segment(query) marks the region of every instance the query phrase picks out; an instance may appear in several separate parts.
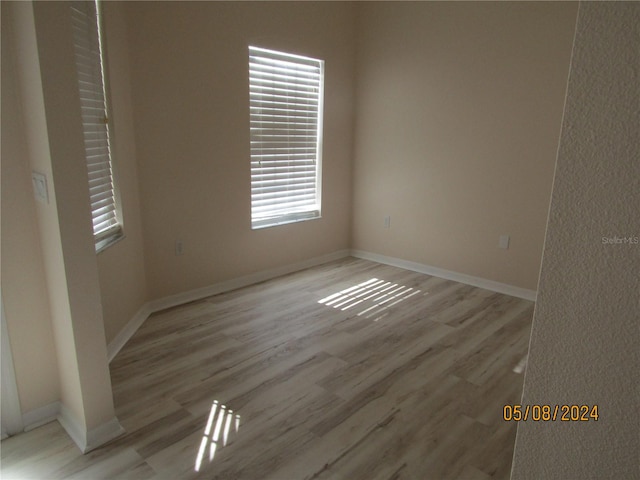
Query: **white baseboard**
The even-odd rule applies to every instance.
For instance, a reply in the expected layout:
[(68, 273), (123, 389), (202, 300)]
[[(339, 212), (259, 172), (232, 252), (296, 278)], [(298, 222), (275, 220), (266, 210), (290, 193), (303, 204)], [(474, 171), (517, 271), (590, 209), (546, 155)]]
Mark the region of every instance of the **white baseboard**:
[(332, 253), (316, 257), (292, 264), (261, 271), (256, 273), (221, 282), (208, 286), (154, 300), (143, 305), (138, 311), (109, 344), (107, 348), (109, 363), (113, 359), (151, 314), (169, 308), (254, 284), (325, 263), (350, 256), (349, 250), (341, 250)]
[(136, 313), (116, 336), (107, 346), (108, 362), (110, 363), (117, 354), (124, 346), (130, 338), (131, 338), (153, 311), (149, 303), (145, 303)]
[(61, 404), (57, 419), (67, 433), (84, 454), (84, 449), (86, 446), (87, 441), (85, 429), (72, 412), (65, 406)]
[(116, 438), (125, 433), (125, 429), (121, 425), (115, 415), (110, 421), (103, 424), (88, 431), (86, 436), (87, 442), (83, 453), (86, 453), (105, 444), (111, 440)]
[(351, 250), (351, 256), (397, 267), (425, 274), (474, 286), (496, 292), (532, 301), (536, 301), (537, 293), (535, 290), (530, 290), (486, 279), (418, 263), (397, 258), (359, 250)]
[(120, 424), (116, 417), (115, 417), (99, 426), (89, 430), (87, 430), (71, 411), (61, 403), (59, 413), (57, 419), (71, 438), (76, 444), (83, 454), (95, 449), (113, 439), (126, 432)]
[(25, 413), (22, 416), (25, 433), (38, 427), (56, 420), (59, 413), (61, 405), (59, 401), (56, 401)]
[(536, 300), (536, 291), (510, 285), (401, 259), (359, 250), (342, 250), (316, 257), (292, 264), (281, 266), (207, 286), (154, 300), (144, 304), (118, 334), (109, 344), (107, 348), (109, 363), (152, 313), (254, 284), (308, 268), (350, 256), (369, 260), (474, 286), (532, 301)]
[(349, 250), (343, 250), (301, 261), (296, 263), (261, 271), (226, 281), (221, 282), (205, 287), (169, 296), (156, 300), (150, 302), (152, 311), (155, 312), (218, 294), (244, 287), (284, 275), (346, 257), (350, 254)]
[(69, 409), (60, 402), (56, 401), (44, 406), (28, 412), (23, 415), (24, 431), (26, 432), (56, 420), (60, 423), (67, 433), (76, 444), (82, 453), (86, 453), (123, 434), (125, 431), (116, 417), (105, 423), (88, 431)]

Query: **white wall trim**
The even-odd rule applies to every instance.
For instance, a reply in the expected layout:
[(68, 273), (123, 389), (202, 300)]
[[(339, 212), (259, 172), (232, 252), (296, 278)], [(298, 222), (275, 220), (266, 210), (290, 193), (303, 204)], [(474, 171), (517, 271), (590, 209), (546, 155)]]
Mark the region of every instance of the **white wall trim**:
[(360, 258), (458, 282), (532, 301), (536, 300), (537, 291), (519, 287), (414, 262), (360, 250), (342, 250), (294, 263), (262, 271), (192, 290), (168, 296), (145, 303), (109, 344), (107, 348), (109, 363), (113, 359), (151, 314), (169, 308), (254, 284), (308, 268), (316, 266), (350, 256)]
[(116, 417), (92, 429), (87, 430), (72, 412), (64, 405), (60, 403), (60, 410), (57, 419), (71, 438), (76, 444), (83, 454), (95, 449), (113, 439), (126, 432), (120, 424)]
[(121, 425), (115, 415), (111, 420), (99, 426), (89, 430), (86, 435), (87, 443), (83, 453), (86, 453), (105, 444), (111, 440), (116, 438), (125, 433), (125, 429)]
[(82, 452), (86, 453), (125, 433), (125, 429), (120, 424), (118, 420), (115, 416), (109, 421), (87, 431), (83, 425), (69, 409), (60, 402), (56, 401), (44, 406), (26, 413), (22, 416), (25, 427), (24, 431), (26, 432), (51, 422), (57, 420)]
[(68, 408), (61, 403), (57, 419), (67, 433), (84, 454), (87, 441), (86, 429), (82, 424)]
[(19, 395), (16, 379), (12, 352), (9, 335), (1, 292), (0, 293), (1, 341), (0, 347), (1, 353), (0, 365), (1, 371), (1, 385), (2, 389), (1, 416), (2, 438), (18, 433), (24, 430), (24, 424)]
[(153, 311), (151, 308), (150, 303), (146, 302), (120, 331), (112, 341), (108, 344), (107, 348), (108, 362), (110, 363), (117, 354), (140, 327)]
[(247, 286), (305, 269), (343, 258), (348, 257), (351, 252), (348, 250), (341, 250), (325, 255), (315, 257), (295, 263), (258, 272), (218, 283), (205, 287), (169, 296), (156, 300), (150, 302), (152, 311), (155, 312), (218, 294)]
[(530, 290), (486, 279), (435, 267), (419, 263), (369, 252), (360, 250), (351, 250), (351, 256), (397, 267), (433, 276), (474, 286), (496, 292), (532, 301), (536, 301), (537, 293), (535, 290)]
[(194, 301), (254, 284), (284, 275), (347, 257), (351, 254), (349, 250), (340, 250), (335, 252), (294, 263), (258, 272), (204, 287), (157, 299), (144, 304), (132, 318), (108, 345), (107, 349), (109, 363), (118, 353), (152, 313)]
[(48, 423), (55, 421), (60, 411), (60, 401), (56, 401), (25, 413), (22, 417), (23, 418), (24, 430), (26, 432)]

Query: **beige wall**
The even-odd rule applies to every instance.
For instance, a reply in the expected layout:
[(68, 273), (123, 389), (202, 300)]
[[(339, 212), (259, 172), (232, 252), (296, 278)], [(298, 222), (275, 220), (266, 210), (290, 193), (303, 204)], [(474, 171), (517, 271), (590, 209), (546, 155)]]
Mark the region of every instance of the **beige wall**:
[[(359, 5), (359, 21), (353, 212), (353, 248), (390, 256), (529, 289), (536, 289), (558, 139), (577, 7), (576, 3), (467, 2), (375, 2)], [(498, 249), (498, 239), (503, 233), (511, 236), (510, 250)], [(391, 228), (384, 229), (384, 216), (391, 215)]]
[(2, 230), (1, 259), (2, 295), (5, 309), (22, 412), (26, 413), (59, 400), (57, 359), (52, 336), (51, 320), (34, 196), (31, 184), (31, 172), (25, 135), (16, 68), (12, 18), (12, 13), (4, 1), (1, 14), (2, 20), (1, 111), (2, 123), (0, 144), (1, 148), (1, 226)]
[(105, 44), (108, 72), (108, 86), (111, 102), (111, 121), (112, 149), (116, 186), (119, 192), (119, 202), (123, 215), (123, 229), (125, 236), (122, 240), (98, 254), (98, 266), (105, 332), (107, 342), (111, 341), (147, 300), (146, 284), (138, 183), (133, 117), (131, 106), (131, 96), (127, 26), (123, 14), (124, 6), (123, 2), (103, 2)]
[[(139, 166), (145, 257), (149, 294), (152, 299), (348, 248), (350, 219), (353, 104), (354, 8), (351, 4), (325, 2), (261, 3), (223, 2), (140, 2), (127, 4), (131, 59), (132, 95)], [(250, 44), (325, 59), (325, 84), (322, 219), (258, 230), (250, 229), (248, 50)], [(174, 243), (178, 238), (184, 242), (184, 256), (174, 256)]]
[[(640, 3), (583, 2), (580, 7), (546, 239), (522, 404), (582, 404), (599, 406), (598, 422), (525, 422), (518, 425), (512, 479), (563, 478), (637, 478), (640, 474), (640, 379), (638, 374), (640, 333), (640, 174), (638, 125), (640, 121), (639, 71)], [(603, 240), (614, 237), (631, 239), (627, 243)]]

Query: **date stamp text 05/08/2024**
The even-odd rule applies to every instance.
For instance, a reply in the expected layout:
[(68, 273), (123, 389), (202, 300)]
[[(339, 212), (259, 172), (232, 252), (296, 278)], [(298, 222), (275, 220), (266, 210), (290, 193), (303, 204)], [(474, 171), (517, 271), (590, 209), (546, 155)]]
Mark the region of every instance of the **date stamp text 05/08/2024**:
[(576, 422), (581, 421), (598, 421), (599, 416), (598, 409), (598, 405), (547, 405), (542, 404), (524, 405), (515, 404), (513, 405), (505, 405), (503, 408), (503, 421), (541, 421), (545, 422), (550, 421)]

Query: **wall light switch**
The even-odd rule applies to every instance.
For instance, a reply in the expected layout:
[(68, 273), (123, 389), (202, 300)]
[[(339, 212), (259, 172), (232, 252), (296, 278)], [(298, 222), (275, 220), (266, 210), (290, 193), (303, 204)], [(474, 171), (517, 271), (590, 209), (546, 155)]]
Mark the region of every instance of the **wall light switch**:
[(35, 198), (42, 203), (47, 204), (49, 203), (46, 175), (36, 172), (32, 172), (32, 181), (34, 190)]
[(183, 242), (180, 240), (176, 240), (175, 245), (175, 254), (176, 256), (183, 255), (184, 251), (184, 249)]
[(385, 216), (384, 219), (384, 228), (390, 228), (390, 216)]
[(510, 236), (508, 235), (501, 235), (499, 238), (499, 247), (502, 249), (507, 249), (509, 248)]

